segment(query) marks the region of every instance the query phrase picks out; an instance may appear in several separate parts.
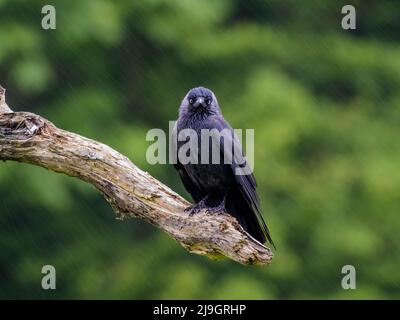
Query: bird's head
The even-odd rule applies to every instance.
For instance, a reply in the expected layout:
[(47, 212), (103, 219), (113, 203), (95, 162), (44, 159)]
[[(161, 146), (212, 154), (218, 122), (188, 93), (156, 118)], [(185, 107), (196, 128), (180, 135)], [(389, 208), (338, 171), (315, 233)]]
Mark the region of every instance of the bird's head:
[(182, 102), (181, 108), (185, 109), (186, 112), (192, 113), (213, 114), (217, 114), (220, 112), (217, 100), (214, 94), (211, 90), (204, 87), (197, 87), (190, 90), (185, 97)]

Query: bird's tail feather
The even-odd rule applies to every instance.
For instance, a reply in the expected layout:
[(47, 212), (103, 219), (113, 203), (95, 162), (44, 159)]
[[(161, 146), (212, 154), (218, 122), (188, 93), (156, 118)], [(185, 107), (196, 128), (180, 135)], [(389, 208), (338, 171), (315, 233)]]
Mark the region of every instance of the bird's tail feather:
[(275, 246), (270, 234), (269, 230), (265, 222), (262, 217), (260, 212), (254, 212), (259, 208), (252, 208), (246, 201), (240, 193), (240, 191), (238, 192), (233, 192), (228, 195), (229, 199), (226, 200), (227, 205), (226, 207), (227, 211), (235, 217), (238, 221), (241, 226), (253, 237), (260, 242), (265, 243), (267, 239), (275, 249)]

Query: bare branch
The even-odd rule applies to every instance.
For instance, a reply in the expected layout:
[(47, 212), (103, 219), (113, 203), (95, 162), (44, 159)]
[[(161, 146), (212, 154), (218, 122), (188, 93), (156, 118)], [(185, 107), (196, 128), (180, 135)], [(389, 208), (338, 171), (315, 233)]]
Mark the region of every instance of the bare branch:
[(145, 220), (164, 231), (179, 242), (184, 247), (191, 252), (214, 258), (225, 256), (243, 264), (255, 264), (266, 265), (271, 263), (273, 255), (270, 249), (261, 244), (244, 231), (235, 218), (227, 214), (210, 214), (203, 212), (190, 216), (182, 210), (189, 205), (187, 201), (147, 173), (139, 169), (126, 157), (106, 145), (70, 132), (58, 128), (47, 120), (35, 114), (24, 112), (12, 112), (5, 103), (4, 88), (0, 95), (0, 160), (11, 160), (40, 166), (53, 171), (76, 177), (93, 185), (100, 191), (116, 213), (117, 218), (138, 217)]
[(9, 113), (13, 111), (7, 106), (5, 99), (5, 94), (6, 90), (0, 84), (0, 114), (3, 113)]

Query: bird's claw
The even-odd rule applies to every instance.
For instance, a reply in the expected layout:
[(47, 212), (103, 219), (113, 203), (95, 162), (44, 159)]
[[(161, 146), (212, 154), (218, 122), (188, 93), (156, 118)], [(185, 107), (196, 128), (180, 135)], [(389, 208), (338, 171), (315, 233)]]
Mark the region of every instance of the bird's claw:
[(189, 212), (189, 216), (193, 216), (195, 214), (199, 213), (202, 209), (206, 208), (206, 201), (208, 198), (208, 196), (202, 199), (202, 200), (195, 204), (191, 205), (183, 210), (186, 212)]
[(193, 216), (195, 214), (199, 213), (204, 207), (205, 206), (201, 203), (197, 203), (199, 204), (195, 204), (188, 207), (184, 209), (184, 211), (189, 213), (189, 216)]
[(226, 212), (225, 205), (225, 201), (223, 202), (219, 205), (215, 207), (207, 208), (206, 213), (217, 213)]

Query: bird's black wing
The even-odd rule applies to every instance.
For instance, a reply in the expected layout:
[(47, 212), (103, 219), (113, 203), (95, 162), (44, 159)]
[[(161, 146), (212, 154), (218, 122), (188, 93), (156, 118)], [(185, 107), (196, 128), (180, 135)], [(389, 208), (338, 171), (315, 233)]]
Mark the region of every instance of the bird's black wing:
[[(233, 130), (221, 115), (213, 116), (208, 118), (204, 126), (209, 129), (216, 129), (220, 131), (227, 129), (231, 131), (231, 137), (232, 141), (229, 141), (230, 144), (228, 148), (234, 148), (234, 150), (240, 150), (240, 153), (235, 152), (230, 166), (237, 188), (236, 190), (230, 190), (231, 199), (227, 199), (227, 210), (232, 210), (235, 212), (228, 212), (236, 216), (245, 229), (257, 239), (262, 242), (265, 242), (265, 237), (275, 247), (266, 224), (262, 216), (258, 196), (256, 190), (257, 184), (254, 176), (252, 173), (241, 175), (236, 174), (236, 169), (240, 166), (247, 165), (247, 162), (242, 152), (240, 141), (235, 135)], [(224, 140), (227, 138), (224, 134), (220, 141), (220, 145), (221, 157), (224, 158), (224, 149), (226, 146), (227, 141)], [(229, 202), (234, 202), (231, 206)]]
[(183, 184), (185, 188), (189, 193), (192, 197), (195, 203), (197, 203), (203, 199), (206, 195), (199, 185), (196, 183), (196, 179), (192, 178), (186, 170), (184, 166), (179, 161), (177, 154), (178, 150), (177, 145), (177, 124), (175, 124), (172, 134), (172, 151), (176, 156), (176, 163), (173, 164), (175, 168), (178, 172), (181, 178)]

